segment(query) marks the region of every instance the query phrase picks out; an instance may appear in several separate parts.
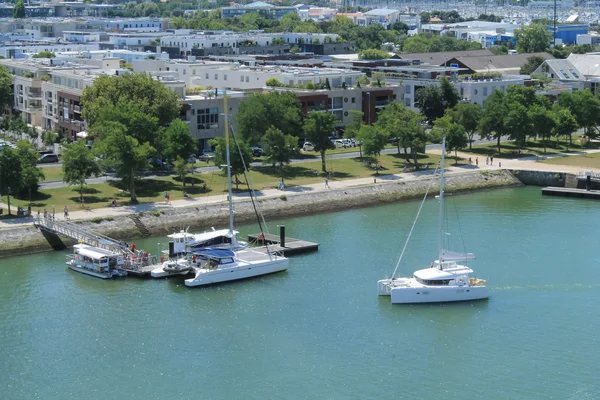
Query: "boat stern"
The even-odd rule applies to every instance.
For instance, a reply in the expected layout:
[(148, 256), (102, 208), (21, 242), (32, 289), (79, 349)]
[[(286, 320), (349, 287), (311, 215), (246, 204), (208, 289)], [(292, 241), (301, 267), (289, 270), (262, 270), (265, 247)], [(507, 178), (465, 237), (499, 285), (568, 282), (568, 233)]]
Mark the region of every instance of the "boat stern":
[(392, 283), (392, 279), (382, 279), (384, 280), (379, 280), (377, 284), (378, 294), (380, 296), (390, 296), (391, 294)]

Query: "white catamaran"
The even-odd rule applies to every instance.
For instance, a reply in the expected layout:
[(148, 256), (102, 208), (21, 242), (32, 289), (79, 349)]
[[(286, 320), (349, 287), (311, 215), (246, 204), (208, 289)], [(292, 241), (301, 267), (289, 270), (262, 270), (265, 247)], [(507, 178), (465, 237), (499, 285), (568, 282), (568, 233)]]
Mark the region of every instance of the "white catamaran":
[[(470, 277), (473, 271), (469, 266), (458, 263), (476, 259), (473, 253), (458, 253), (450, 251), (444, 248), (445, 225), (444, 220), (444, 194), (445, 140), (445, 136), (442, 145), (442, 156), (440, 169), (439, 220), (440, 220), (438, 258), (429, 267), (415, 271), (412, 277), (394, 278), (395, 274), (404, 253), (414, 227), (414, 223), (395, 270), (391, 278), (378, 281), (378, 296), (391, 296), (391, 303), (426, 303), (463, 301), (485, 299), (489, 297), (488, 289), (484, 280)], [(427, 193), (423, 201), (427, 198)]]
[(194, 278), (186, 279), (184, 285), (192, 287), (249, 278), (287, 270), (289, 262), (287, 258), (269, 251), (268, 246), (266, 253), (251, 249), (235, 250), (240, 247), (235, 234), (233, 216), (233, 200), (229, 143), (229, 134), (227, 98), (224, 94), (226, 154), (226, 163), (228, 183), (229, 215), (229, 235), (232, 241), (230, 249), (219, 249), (211, 248), (195, 250), (194, 254), (199, 258)]

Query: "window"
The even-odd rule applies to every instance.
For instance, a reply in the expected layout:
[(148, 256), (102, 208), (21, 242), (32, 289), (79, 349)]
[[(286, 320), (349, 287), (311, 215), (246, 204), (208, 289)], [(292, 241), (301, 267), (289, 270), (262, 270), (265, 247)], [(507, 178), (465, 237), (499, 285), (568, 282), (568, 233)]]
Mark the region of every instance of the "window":
[(208, 79), (209, 79), (209, 73), (206, 73), (205, 78)]
[(478, 94), (478, 90), (476, 89), (474, 89), (473, 93), (474, 91), (474, 95), (477, 95)]
[(218, 80), (218, 75), (216, 72), (214, 75), (214, 79), (217, 80)]
[(410, 94), (411, 92), (411, 86), (406, 86), (405, 88), (405, 92), (406, 94)]
[(410, 107), (411, 105), (411, 99), (409, 98), (405, 98), (405, 105), (406, 107)]
[(202, 130), (218, 128), (219, 124), (218, 123), (219, 112), (218, 108), (208, 108), (206, 109), (202, 109), (198, 110), (197, 117), (198, 130)]
[(351, 98), (351, 103), (356, 103), (356, 98), (354, 97)]
[(483, 96), (487, 96), (488, 94), (488, 89), (487, 87), (483, 87)]
[(244, 76), (240, 76), (241, 82), (244, 82)]
[(224, 80), (226, 81), (227, 80), (227, 76), (228, 75), (224, 74), (223, 79)]
[(246, 83), (250, 82), (249, 81), (249, 76), (246, 76), (245, 79), (246, 79)]

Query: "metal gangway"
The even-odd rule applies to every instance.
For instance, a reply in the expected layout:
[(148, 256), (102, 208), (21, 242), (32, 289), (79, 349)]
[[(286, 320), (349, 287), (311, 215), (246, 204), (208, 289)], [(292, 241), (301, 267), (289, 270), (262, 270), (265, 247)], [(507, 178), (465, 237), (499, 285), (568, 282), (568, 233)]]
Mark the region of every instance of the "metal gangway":
[(57, 220), (53, 215), (38, 215), (34, 222), (34, 226), (42, 232), (52, 246), (56, 249), (56, 245), (57, 241), (62, 244), (58, 235), (69, 238), (75, 243), (81, 243), (111, 251), (121, 253), (126, 256), (131, 256), (135, 254), (125, 243), (111, 238), (84, 228), (83, 227), (65, 220)]

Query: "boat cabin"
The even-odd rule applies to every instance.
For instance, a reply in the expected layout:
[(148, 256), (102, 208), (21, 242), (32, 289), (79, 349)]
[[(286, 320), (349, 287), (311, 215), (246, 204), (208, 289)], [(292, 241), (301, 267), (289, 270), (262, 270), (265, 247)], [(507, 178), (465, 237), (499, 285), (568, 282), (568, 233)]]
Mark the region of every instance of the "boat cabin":
[(221, 266), (226, 266), (229, 264), (235, 264), (235, 253), (232, 251), (227, 249), (211, 248), (197, 249), (193, 254), (200, 259), (196, 262), (199, 266), (203, 266), (208, 269), (215, 269)]
[(108, 273), (112, 270), (122, 267), (124, 262), (122, 254), (113, 252), (99, 248), (90, 246), (83, 244), (74, 245), (74, 258), (77, 266), (103, 273)]
[(442, 286), (468, 284), (469, 280), (469, 274), (473, 272), (469, 267), (463, 265), (459, 265), (454, 261), (444, 261), (440, 262), (436, 260), (429, 268), (423, 269), (416, 271), (413, 276), (418, 283), (428, 286)]
[(232, 241), (232, 235), (228, 229), (223, 229), (221, 230), (216, 230), (194, 234), (183, 231), (169, 235), (168, 236), (170, 240), (169, 245), (169, 256), (172, 257), (178, 254), (184, 254), (197, 249), (195, 248), (214, 247), (231, 245)]

